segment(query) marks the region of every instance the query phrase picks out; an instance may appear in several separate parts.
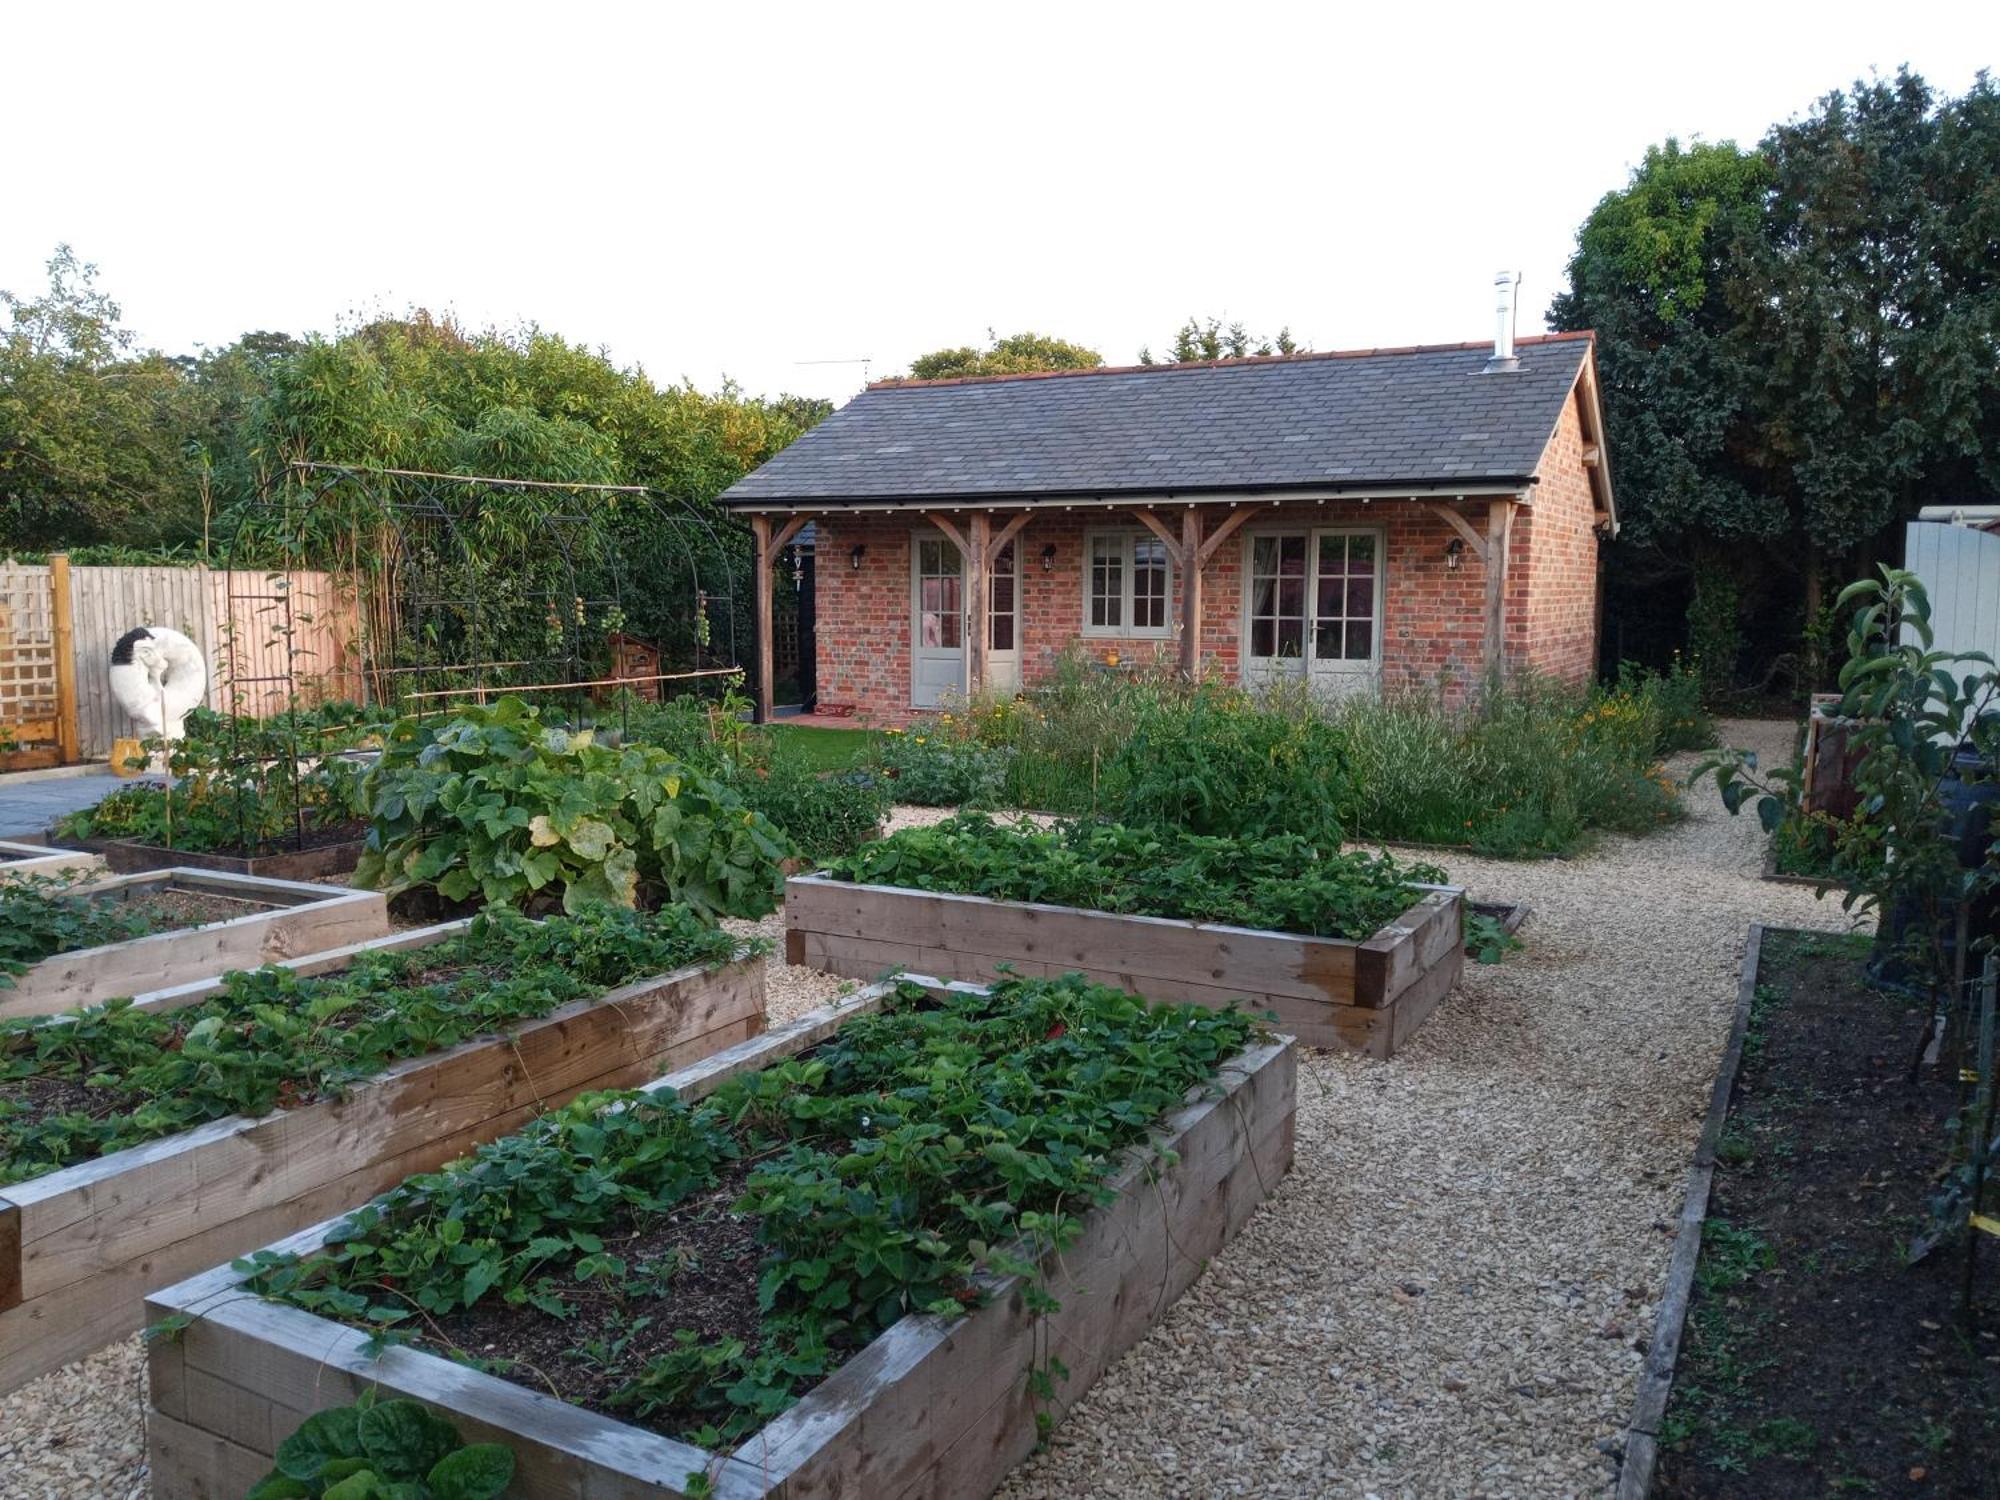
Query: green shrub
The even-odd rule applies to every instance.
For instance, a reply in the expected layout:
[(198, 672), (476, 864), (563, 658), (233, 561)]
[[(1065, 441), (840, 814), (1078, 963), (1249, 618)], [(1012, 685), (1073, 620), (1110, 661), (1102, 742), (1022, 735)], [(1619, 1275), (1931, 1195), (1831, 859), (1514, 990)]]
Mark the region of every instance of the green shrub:
[(780, 862), (792, 853), (782, 834), (719, 776), (682, 763), (657, 746), (600, 746), (591, 731), (570, 732), (542, 725), (534, 707), (511, 695), (489, 708), (469, 709), (443, 724), (403, 720), (393, 728), (367, 784), (372, 824), (354, 883), (393, 894), (430, 887), (446, 901), (576, 910), (597, 901), (628, 907), (680, 903), (705, 916), (761, 917), (774, 909), (783, 889)]
[(1343, 853), (1293, 833), (1251, 838), (1205, 836), (1174, 829), (1136, 829), (1100, 822), (1064, 822), (1045, 829), (1028, 822), (1000, 823), (979, 814), (964, 814), (930, 826), (907, 828), (830, 865), (834, 878), (878, 884), (1351, 939), (1365, 938), (1414, 904), (1411, 882), (1443, 883), (1444, 872), (1428, 865), (1405, 865), (1385, 854)]
[(772, 753), (768, 765), (750, 768), (731, 780), (746, 802), (768, 818), (800, 852), (815, 860), (849, 853), (876, 834), (892, 806), (889, 785), (882, 777), (866, 770), (819, 773), (802, 757), (782, 750)]
[(1180, 699), (1150, 703), (1139, 710), (1129, 735), (1110, 761), (1099, 811), (1114, 821), (1129, 826), (1176, 829), (1202, 834), (1255, 838), (1288, 831), (1337, 844), (1353, 791), (1344, 735), (1315, 710), (1297, 711), (1249, 702), (1241, 693), (1204, 684)]
[(1011, 751), (950, 733), (948, 723), (936, 728), (921, 726), (907, 731), (889, 730), (876, 751), (876, 767), (891, 783), (894, 800), (915, 805), (990, 807), (998, 804), (1006, 783)]
[(1620, 663), (1614, 691), (1617, 696), (1637, 698), (1658, 712), (1659, 721), (1655, 747), (1659, 754), (1711, 748), (1715, 742), (1714, 722), (1703, 702), (1704, 683), (1700, 672), (1677, 652), (1666, 673), (1654, 673), (1631, 662)]
[(1624, 694), (1595, 694), (1524, 678), (1464, 706), (1448, 705), (1436, 694), (1405, 694), (1347, 701), (1337, 712), (1353, 767), (1354, 809), (1350, 826), (1358, 837), (1381, 841), (1461, 845), (1502, 857), (1575, 852), (1600, 830), (1642, 834), (1679, 815), (1675, 789), (1656, 763), (1660, 719), (1658, 706)]

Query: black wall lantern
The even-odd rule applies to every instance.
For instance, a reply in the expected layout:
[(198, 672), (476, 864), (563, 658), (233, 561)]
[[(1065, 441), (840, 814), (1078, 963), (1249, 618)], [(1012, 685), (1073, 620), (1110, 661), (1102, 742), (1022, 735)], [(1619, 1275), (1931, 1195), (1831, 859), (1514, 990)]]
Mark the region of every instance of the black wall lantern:
[(1042, 566), (1045, 572), (1051, 572), (1053, 568), (1057, 550), (1055, 544), (1051, 543), (1044, 546), (1040, 555)]
[(859, 571), (862, 566), (866, 545), (857, 543), (851, 548), (849, 556), (852, 570)]
[(1456, 571), (1460, 568), (1465, 545), (1463, 538), (1453, 537), (1448, 541), (1445, 551), (1445, 565), (1448, 571)]

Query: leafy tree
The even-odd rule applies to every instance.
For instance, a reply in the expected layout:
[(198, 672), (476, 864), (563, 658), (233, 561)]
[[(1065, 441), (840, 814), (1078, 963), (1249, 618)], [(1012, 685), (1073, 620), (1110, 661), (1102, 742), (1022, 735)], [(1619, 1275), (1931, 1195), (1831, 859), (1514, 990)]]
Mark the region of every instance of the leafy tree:
[[(1203, 322), (1191, 316), (1176, 332), (1168, 345), (1167, 362), (1211, 361), (1221, 359), (1296, 353), (1301, 348), (1286, 326), (1270, 337), (1252, 336), (1241, 321), (1224, 326), (1214, 317)], [(1141, 348), (1138, 358), (1142, 365), (1153, 365), (1156, 361), (1149, 346)]]
[(1983, 73), (1964, 97), (1940, 99), (1914, 74), (1827, 94), (1805, 117), (1774, 127), (1754, 152), (1726, 143), (1654, 147), (1625, 187), (1604, 197), (1580, 230), (1567, 291), (1555, 299), (1549, 319), (1557, 329), (1594, 328), (1624, 529), (1609, 585), (1614, 600), (1663, 583), (1709, 601), (1734, 596), (1765, 638), (1812, 638), (1821, 614), (1819, 580), (1827, 563), (1854, 570), (1898, 546), (1895, 527), (1929, 499), (1981, 500), (2000, 495), (2000, 287), (1990, 267), (2000, 213), (1990, 185), (2000, 174), (2000, 97)]
[(934, 379), (1096, 368), (1104, 363), (1098, 352), (1065, 340), (1029, 332), (1002, 337), (989, 328), (989, 347), (982, 350), (970, 346), (942, 349), (913, 360), (909, 377), (916, 379)]
[(70, 541), (151, 544), (184, 536), (198, 510), (195, 494), (196, 466), (186, 450), (185, 435), (201, 422), (199, 385), (185, 364), (153, 352), (135, 350), (118, 305), (96, 286), (96, 270), (62, 244), (48, 262), (49, 289), (33, 300), (0, 290), (0, 436), (0, 546), (15, 548)]

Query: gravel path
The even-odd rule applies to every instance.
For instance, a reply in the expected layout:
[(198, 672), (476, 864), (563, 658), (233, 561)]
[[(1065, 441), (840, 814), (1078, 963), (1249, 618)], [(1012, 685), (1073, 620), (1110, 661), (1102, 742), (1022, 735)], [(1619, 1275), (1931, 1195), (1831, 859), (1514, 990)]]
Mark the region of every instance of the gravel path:
[[(1747, 922), (1840, 927), (1838, 903), (1755, 879), (1765, 846), (1754, 819), (1731, 819), (1699, 789), (1688, 821), (1641, 841), (1610, 840), (1588, 860), (1518, 864), (1451, 856), (1446, 865), (1480, 897), (1530, 902), (1525, 951), (1467, 978), (1393, 1063), (1310, 1053), (1302, 1070), (1296, 1167), (1277, 1195), (1147, 1339), (1099, 1382), (1040, 1454), (1012, 1475), (1003, 1496), (1210, 1497), (1554, 1496), (1600, 1494), (1609, 1479), (1664, 1272), (1685, 1174), (1729, 1019)], [(120, 1500), (141, 1495), (143, 1361), (133, 1340), (0, 1399), (0, 1500)], [(781, 1022), (852, 987), (852, 982), (782, 964), (782, 916), (733, 927), (774, 938), (769, 1014)], [(1768, 764), (1789, 753), (1789, 725), (1725, 724), (1726, 741), (1756, 747)], [(936, 809), (898, 809), (892, 826), (936, 820)]]
[[(1296, 1167), (1277, 1195), (1147, 1339), (1108, 1373), (1002, 1492), (1010, 1500), (1047, 1496), (1559, 1496), (1600, 1494), (1609, 1482), (1664, 1275), (1684, 1181), (1733, 1008), (1747, 923), (1843, 926), (1837, 901), (1756, 880), (1765, 843), (1754, 818), (1730, 819), (1711, 791), (1695, 790), (1686, 822), (1643, 840), (1612, 840), (1580, 862), (1507, 863), (1450, 856), (1447, 867), (1479, 897), (1528, 901), (1527, 949), (1498, 967), (1469, 967), (1463, 984), (1391, 1064), (1316, 1053), (1301, 1071)], [(1773, 765), (1790, 753), (1789, 725), (1732, 722), (1721, 733)]]

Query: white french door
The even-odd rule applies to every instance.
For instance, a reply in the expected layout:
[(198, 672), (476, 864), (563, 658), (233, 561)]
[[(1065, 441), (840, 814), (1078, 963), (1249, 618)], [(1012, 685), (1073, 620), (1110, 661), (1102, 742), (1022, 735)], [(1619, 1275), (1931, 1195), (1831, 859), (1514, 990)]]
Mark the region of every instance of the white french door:
[(948, 695), (963, 692), (965, 685), (963, 569), (958, 547), (942, 535), (917, 533), (912, 540), (912, 609), (911, 704), (917, 708), (934, 708)]
[(989, 629), (985, 687), (990, 692), (1012, 694), (1020, 687), (1020, 662), (1021, 606), (1018, 537), (1009, 541), (1000, 549), (989, 579)]
[(1373, 691), (1380, 682), (1382, 600), (1381, 595), (1382, 533), (1373, 529), (1322, 528), (1252, 534), (1246, 543), (1245, 678), (1254, 681), (1305, 679), (1317, 690), (1334, 695)]

